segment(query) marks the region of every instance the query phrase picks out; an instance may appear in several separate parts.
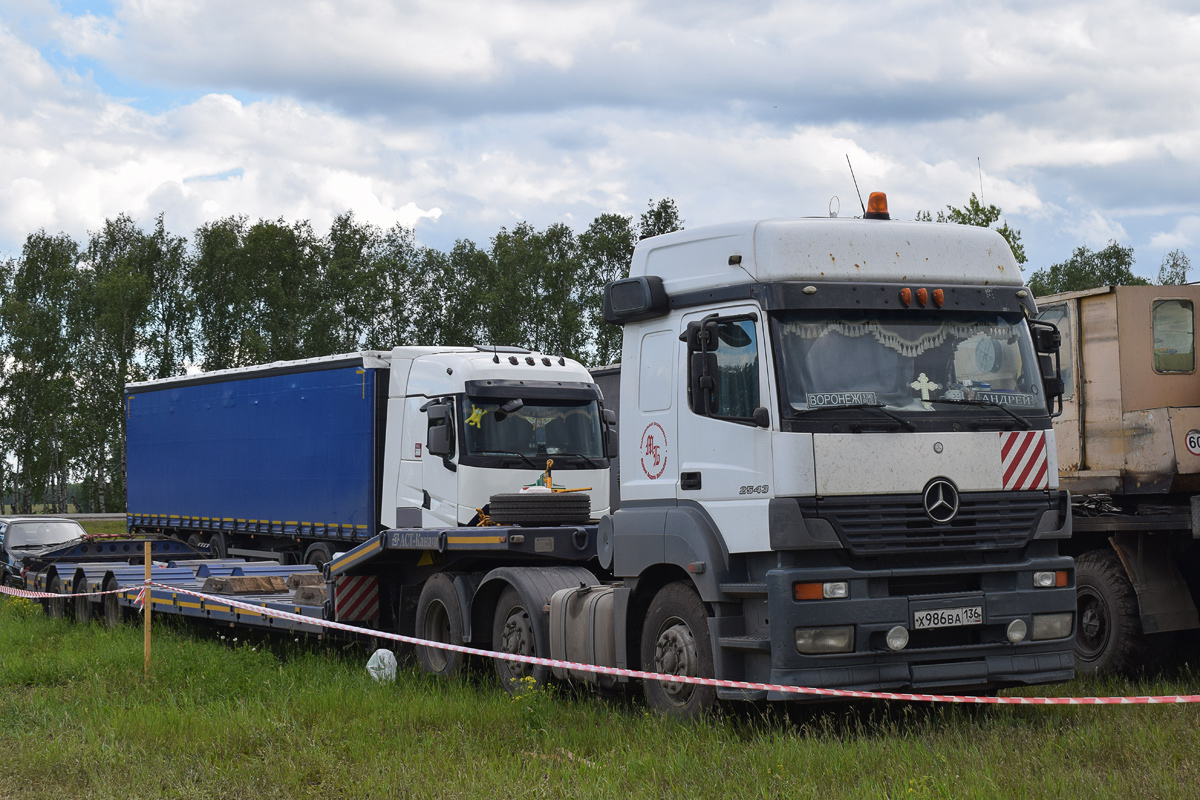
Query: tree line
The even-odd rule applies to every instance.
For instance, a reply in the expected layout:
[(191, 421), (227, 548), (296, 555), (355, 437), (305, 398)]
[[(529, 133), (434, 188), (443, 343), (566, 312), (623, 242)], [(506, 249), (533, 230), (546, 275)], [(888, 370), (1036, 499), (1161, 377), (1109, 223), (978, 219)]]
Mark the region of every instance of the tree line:
[[(235, 215), (204, 224), (188, 239), (168, 232), (161, 214), (146, 231), (128, 214), (108, 220), (84, 242), (42, 230), (28, 236), (19, 257), (0, 262), (0, 507), (28, 514), (36, 505), (60, 514), (71, 506), (92, 512), (124, 509), (124, 387), (127, 383), (184, 374), (190, 367), (211, 370), (409, 344), (516, 344), (598, 365), (619, 361), (621, 330), (601, 321), (602, 286), (626, 274), (636, 241), (684, 227), (674, 200), (651, 201), (642, 215), (602, 214), (580, 233), (561, 223), (539, 230), (524, 222), (500, 229), (485, 248), (464, 238), (445, 251), (420, 245), (412, 230), (398, 225), (386, 230), (357, 220), (350, 211), (336, 218), (327, 233), (318, 236), (308, 221), (258, 220)], [(1037, 296), (1110, 284), (1147, 283), (1133, 273), (1134, 249), (1112, 242), (1098, 252), (1079, 246), (1067, 260), (1033, 272), (1028, 282)], [(938, 212), (936, 222), (993, 227), (1008, 241), (1019, 264), (1027, 263), (1019, 232), (1002, 220), (1001, 210), (972, 196), (963, 207)], [(1190, 261), (1177, 249), (1162, 260), (1158, 283), (1186, 283)], [(916, 219), (935, 222), (930, 212), (920, 212)]]
[(146, 231), (128, 214), (108, 220), (84, 242), (42, 230), (28, 236), (19, 257), (0, 262), (0, 499), (22, 514), (40, 505), (57, 514), (74, 507), (102, 512), (125, 509), (124, 386), (128, 383), (185, 374), (189, 367), (211, 370), (409, 344), (516, 344), (598, 365), (619, 360), (620, 330), (602, 323), (602, 286), (626, 273), (637, 240), (683, 228), (673, 199), (649, 202), (642, 215), (602, 214), (580, 233), (561, 223), (539, 230), (524, 222), (500, 229), (486, 249), (461, 239), (447, 252), (419, 244), (412, 230), (398, 225), (385, 230), (344, 213), (320, 236), (307, 221), (258, 220), (235, 215), (204, 224), (188, 239), (168, 232), (161, 214)]

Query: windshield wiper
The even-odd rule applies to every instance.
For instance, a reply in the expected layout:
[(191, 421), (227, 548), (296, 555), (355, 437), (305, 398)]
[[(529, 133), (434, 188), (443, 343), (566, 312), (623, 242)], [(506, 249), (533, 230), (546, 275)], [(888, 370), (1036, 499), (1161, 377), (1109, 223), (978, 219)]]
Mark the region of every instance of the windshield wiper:
[(858, 409), (868, 408), (876, 410), (895, 421), (910, 432), (916, 431), (916, 425), (910, 421), (886, 410), (885, 405), (880, 403), (859, 403), (855, 404), (831, 405), (826, 406), (812, 407), (796, 411), (797, 416), (820, 411)]
[(1014, 412), (1002, 404), (990, 401), (962, 399), (961, 400), (951, 399), (932, 399), (927, 402), (937, 403), (995, 408), (999, 409), (1022, 424), (1025, 429), (1030, 429), (1032, 425), (1029, 420)]
[(539, 468), (530, 458), (522, 454), (516, 452), (495, 450), (488, 449), (480, 452), (481, 455), (496, 455), (511, 456), (519, 458), (522, 460), (532, 468), (537, 469)]
[(566, 453), (564, 454), (558, 454), (552, 457), (557, 458), (576, 458), (580, 459), (587, 464), (590, 468), (595, 469), (599, 467), (591, 458), (579, 453)]

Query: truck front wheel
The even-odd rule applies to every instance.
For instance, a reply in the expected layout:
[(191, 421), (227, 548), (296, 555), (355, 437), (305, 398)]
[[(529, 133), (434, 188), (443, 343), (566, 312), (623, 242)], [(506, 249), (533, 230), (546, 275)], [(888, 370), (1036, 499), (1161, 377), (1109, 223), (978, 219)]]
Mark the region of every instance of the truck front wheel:
[[(446, 575), (438, 574), (429, 578), (421, 592), (418, 603), (415, 634), (417, 638), (430, 641), (459, 645), (463, 644), (461, 607), (453, 583)], [(444, 677), (456, 676), (463, 668), (465, 657), (463, 653), (444, 649), (421, 646), (417, 648), (417, 661), (425, 672)]]
[[(706, 611), (703, 602), (689, 583), (681, 581), (663, 586), (651, 603), (646, 616), (641, 642), (641, 662), (643, 671), (703, 678), (714, 678), (713, 658)], [(703, 715), (716, 703), (715, 687), (687, 683), (656, 680), (643, 680), (643, 688), (648, 706), (670, 717), (689, 719)]]
[[(494, 618), (492, 643), (495, 651), (527, 656), (543, 656), (537, 652), (533, 621), (525, 603), (516, 589), (509, 585), (500, 596)], [(516, 694), (525, 689), (538, 688), (547, 682), (550, 669), (546, 666), (502, 659), (493, 659), (495, 671), (503, 688), (510, 693)]]
[(1076, 561), (1077, 607), (1077, 634), (1075, 648), (1078, 673), (1086, 675), (1098, 675), (1128, 671), (1143, 665), (1147, 641), (1142, 631), (1136, 594), (1116, 553), (1111, 550), (1094, 550), (1082, 554)]

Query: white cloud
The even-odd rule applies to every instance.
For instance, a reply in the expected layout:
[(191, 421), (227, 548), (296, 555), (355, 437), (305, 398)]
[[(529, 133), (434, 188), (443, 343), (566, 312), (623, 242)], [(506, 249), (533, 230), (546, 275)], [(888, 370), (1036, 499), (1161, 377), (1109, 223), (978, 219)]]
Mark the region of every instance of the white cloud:
[(843, 216), (859, 212), (844, 156), (849, 153), (863, 191), (887, 190), (896, 218), (963, 203), (979, 186), (981, 158), (985, 198), (1024, 232), (1032, 261), (1060, 260), (1073, 244), (1103, 245), (1110, 237), (1150, 245), (1200, 236), (1180, 218), (1195, 208), (1186, 188), (1200, 178), (1200, 47), (1200, 17), (1164, 3), (966, 4), (944, 2), (859, 7), (813, 2), (679, 2), (588, 4), (551, 2), (325, 2), (321, 0), (126, 0), (111, 16), (57, 12), (43, 2), (31, 18), (12, 0), (0, 0), (0, 251), (12, 250), (37, 226), (81, 234), (124, 210), (146, 219), (165, 210), (169, 227), (181, 234), (218, 215), (309, 218), (318, 229), (347, 208), (369, 222), (413, 225), (441, 246), (463, 235), (483, 242), (498, 226), (525, 217), (538, 226), (569, 219), (579, 226), (605, 210), (638, 213), (650, 197), (673, 196), (690, 225), (757, 216), (825, 213), (832, 195), (839, 196)]

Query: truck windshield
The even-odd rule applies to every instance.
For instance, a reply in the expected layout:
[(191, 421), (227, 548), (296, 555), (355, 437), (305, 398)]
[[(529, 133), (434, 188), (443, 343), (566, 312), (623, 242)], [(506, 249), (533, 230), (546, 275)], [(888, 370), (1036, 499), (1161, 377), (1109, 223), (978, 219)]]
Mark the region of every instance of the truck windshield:
[(5, 546), (10, 550), (21, 548), (37, 548), (69, 543), (81, 539), (86, 533), (77, 522), (61, 520), (59, 521), (18, 522), (8, 525), (5, 537)]
[(893, 312), (796, 311), (779, 313), (774, 320), (776, 352), (781, 369), (786, 412), (795, 415), (817, 409), (857, 405), (876, 405), (909, 413), (945, 412), (971, 404), (1003, 406), (1021, 415), (1044, 414), (1046, 409), (1040, 375), (1027, 326), (1018, 315), (960, 314), (908, 310)]
[[(575, 457), (585, 465), (604, 458), (598, 402), (594, 400), (571, 401), (558, 399), (546, 401), (521, 397), (525, 405), (509, 414), (497, 413), (508, 400), (464, 396), (461, 401), (461, 411), (464, 424), (464, 454), (470, 456), (508, 456), (531, 460), (547, 457)], [(533, 461), (537, 469), (545, 468), (544, 462)]]

